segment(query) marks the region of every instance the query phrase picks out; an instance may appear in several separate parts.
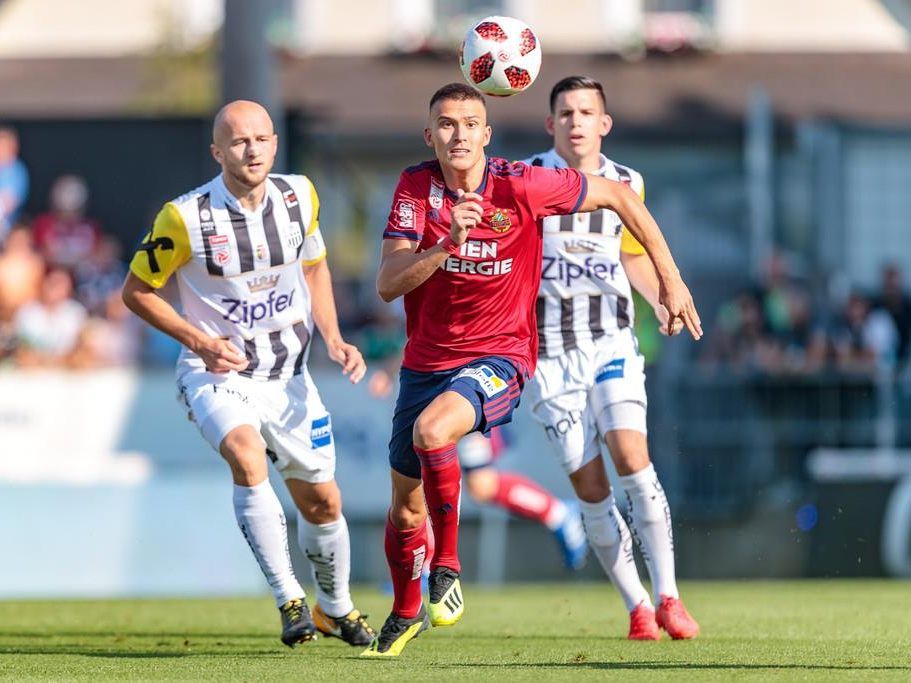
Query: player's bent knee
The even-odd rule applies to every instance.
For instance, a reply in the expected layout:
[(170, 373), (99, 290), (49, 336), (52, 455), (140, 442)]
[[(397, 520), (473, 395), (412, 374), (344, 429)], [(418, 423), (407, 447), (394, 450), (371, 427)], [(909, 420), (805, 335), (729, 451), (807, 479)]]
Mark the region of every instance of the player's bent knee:
[(301, 512), (305, 519), (312, 524), (325, 524), (330, 523), (338, 519), (341, 515), (342, 508), (341, 503), (341, 499), (339, 495), (334, 496), (314, 497), (305, 503)]
[(287, 479), (286, 484), (298, 509), (305, 520), (312, 524), (328, 524), (338, 519), (342, 513), (342, 501), (339, 489), (335, 481), (316, 483), (309, 483), (303, 480), (295, 479)]
[(248, 425), (243, 425), (231, 430), (220, 443), (220, 453), (227, 459), (243, 459), (252, 455), (265, 455), (265, 444), (259, 433), (252, 427)]
[(328, 524), (338, 519), (341, 515), (341, 507), (340, 502), (328, 501), (314, 501), (304, 507), (301, 511), (302, 517), (312, 524)]
[(429, 415), (422, 413), (415, 422), (413, 430), (413, 441), (419, 448), (428, 449), (433, 449), (440, 448), (452, 442), (445, 416)]
[(232, 430), (223, 440), (219, 449), (220, 453), (230, 467), (235, 483), (239, 485), (254, 486), (265, 480), (268, 475), (268, 470), (266, 459), (265, 445), (259, 434), (251, 427), (245, 425)]

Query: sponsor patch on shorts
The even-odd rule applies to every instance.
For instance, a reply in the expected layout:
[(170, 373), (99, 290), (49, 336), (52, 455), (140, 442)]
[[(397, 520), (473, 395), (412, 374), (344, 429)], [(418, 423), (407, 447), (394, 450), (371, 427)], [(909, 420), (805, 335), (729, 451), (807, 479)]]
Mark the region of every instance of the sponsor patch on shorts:
[(488, 398), (494, 397), (508, 388), (507, 382), (495, 374), (495, 373), (488, 365), (481, 365), (476, 367), (466, 368), (460, 371), (453, 379), (453, 381), (462, 377), (466, 377), (475, 380)]
[(311, 443), (313, 448), (318, 448), (330, 445), (332, 441), (332, 434), (331, 430), (330, 415), (314, 420), (311, 425)]
[(610, 379), (622, 378), (624, 375), (625, 358), (618, 358), (611, 361), (599, 370), (595, 378), (596, 384)]

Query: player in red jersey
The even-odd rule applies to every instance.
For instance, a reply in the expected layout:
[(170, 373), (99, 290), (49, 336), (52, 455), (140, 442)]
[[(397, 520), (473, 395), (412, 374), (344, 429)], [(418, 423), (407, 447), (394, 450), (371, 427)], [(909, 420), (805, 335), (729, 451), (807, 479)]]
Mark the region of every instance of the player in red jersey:
[[(380, 296), (387, 302), (404, 295), (407, 335), (390, 446), (393, 492), (384, 540), (394, 591), (393, 609), (365, 656), (397, 656), (407, 643), (430, 625), (452, 625), (460, 619), (464, 610), (457, 545), (461, 473), (456, 452), (456, 442), (472, 430), (484, 432), (510, 421), (526, 378), (534, 372), (537, 346), (535, 304), (540, 280), (542, 241), (537, 219), (552, 215), (609, 208), (617, 213), (651, 258), (661, 283), (660, 301), (669, 310), (669, 327), (680, 319), (697, 340), (702, 332), (694, 304), (658, 227), (638, 196), (624, 184), (569, 169), (546, 169), (484, 156), (491, 136), (482, 95), (465, 84), (449, 84), (433, 94), (425, 140), (437, 159), (406, 169), (400, 177), (385, 233), (377, 284)], [(429, 584), (429, 608), (423, 607), (419, 581), (426, 548), (426, 518), (429, 513), (436, 544)]]

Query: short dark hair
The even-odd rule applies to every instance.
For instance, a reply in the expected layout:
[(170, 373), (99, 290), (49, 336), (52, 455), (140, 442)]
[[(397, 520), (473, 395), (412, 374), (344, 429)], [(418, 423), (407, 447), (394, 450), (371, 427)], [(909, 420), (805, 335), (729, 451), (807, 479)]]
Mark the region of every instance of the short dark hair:
[(486, 103), (480, 91), (468, 85), (462, 83), (454, 82), (443, 86), (434, 93), (430, 100), (429, 109), (432, 109), (435, 103), (442, 100), (451, 100), (462, 101), (473, 100), (481, 102), (486, 107)]
[(555, 107), (558, 96), (563, 92), (584, 89), (596, 90), (600, 97), (603, 106), (606, 111), (606, 100), (603, 88), (600, 82), (590, 77), (582, 76), (570, 76), (564, 78), (554, 85), (551, 91), (549, 103), (551, 112), (553, 112)]

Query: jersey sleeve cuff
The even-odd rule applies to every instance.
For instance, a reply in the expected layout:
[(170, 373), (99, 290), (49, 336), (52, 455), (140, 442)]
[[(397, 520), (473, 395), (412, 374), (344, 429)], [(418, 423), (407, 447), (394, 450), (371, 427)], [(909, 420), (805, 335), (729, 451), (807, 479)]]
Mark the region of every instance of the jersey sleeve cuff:
[(138, 270), (131, 265), (130, 272), (143, 282), (154, 289), (159, 289), (165, 285), (167, 281), (160, 281), (152, 275), (141, 270)]
[(383, 235), (383, 239), (387, 239), (406, 240), (412, 242), (421, 242), (422, 236), (415, 231), (404, 230), (406, 231), (386, 230)]
[(314, 258), (310, 259), (303, 259), (302, 261), (303, 265), (307, 266), (311, 266), (316, 264), (326, 259), (327, 255), (327, 250), (324, 249), (321, 254)]
[(586, 199), (588, 190), (588, 182), (585, 173), (577, 171), (580, 175), (581, 183), (580, 192), (577, 200), (573, 208), (569, 213), (577, 213)]

